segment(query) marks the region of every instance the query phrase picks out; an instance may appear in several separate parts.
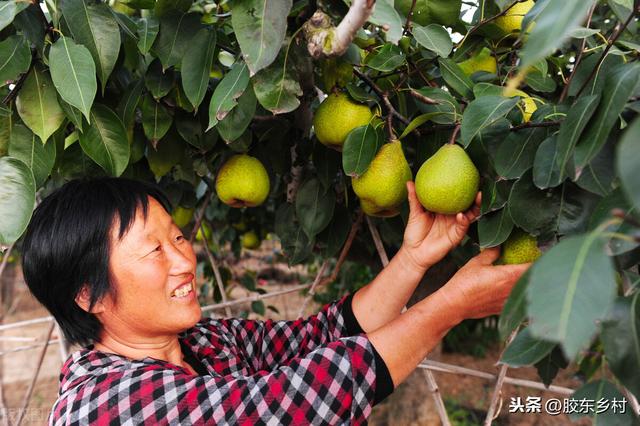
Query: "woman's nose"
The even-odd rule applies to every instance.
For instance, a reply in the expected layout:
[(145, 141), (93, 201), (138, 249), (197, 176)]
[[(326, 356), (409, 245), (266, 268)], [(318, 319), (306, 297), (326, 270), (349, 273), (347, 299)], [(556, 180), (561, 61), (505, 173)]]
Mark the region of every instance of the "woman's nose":
[(191, 272), (195, 269), (195, 265), (196, 261), (194, 252), (190, 242), (186, 239), (180, 244), (173, 244), (169, 249), (169, 258), (171, 262), (171, 269), (175, 274), (179, 274)]

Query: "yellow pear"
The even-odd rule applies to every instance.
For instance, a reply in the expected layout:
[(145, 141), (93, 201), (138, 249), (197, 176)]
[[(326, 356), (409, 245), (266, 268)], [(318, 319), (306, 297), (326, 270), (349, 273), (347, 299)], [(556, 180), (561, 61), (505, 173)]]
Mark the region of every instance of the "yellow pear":
[(467, 210), (474, 203), (479, 186), (479, 172), (463, 148), (455, 144), (448, 144), (441, 147), (433, 156), (426, 160), (420, 168), (416, 176), (416, 194), (421, 204), (429, 211), (444, 214), (454, 214)]
[(180, 228), (182, 228), (188, 224), (191, 220), (193, 216), (194, 212), (194, 208), (186, 208), (179, 206), (173, 210), (172, 215), (175, 224)]
[(233, 207), (253, 207), (262, 204), (266, 199), (269, 193), (270, 187), (269, 177), (265, 168), (261, 162), (256, 158), (245, 154), (239, 154), (233, 156), (223, 165), (218, 174), (216, 179), (215, 186), (218, 196), (222, 202)]
[(520, 96), (522, 104), (523, 120), (525, 122), (529, 122), (533, 114), (537, 109), (537, 105), (534, 99), (525, 92), (521, 90), (517, 89), (511, 90), (505, 89), (504, 95), (509, 97)]
[(516, 4), (508, 10), (506, 14), (497, 18), (494, 23), (503, 33), (505, 35), (512, 33), (521, 31), (522, 22), (524, 17), (535, 4), (534, 0), (525, 0), (527, 1), (520, 2)]
[(256, 249), (260, 246), (261, 242), (257, 235), (254, 231), (249, 231), (242, 234), (241, 239), (241, 244), (243, 248), (250, 249)]
[(395, 140), (382, 146), (365, 172), (361, 176), (352, 178), (352, 186), (355, 193), (360, 199), (361, 207), (366, 214), (371, 216), (390, 217), (398, 214), (400, 205), (407, 197), (406, 182), (412, 179), (412, 173), (405, 157), (399, 140)]
[(495, 74), (497, 71), (497, 63), (495, 57), (493, 57), (491, 52), (488, 48), (484, 47), (477, 55), (473, 56), (466, 60), (457, 64), (467, 76), (469, 76), (478, 71), (483, 71)]
[(341, 92), (337, 92), (329, 95), (319, 106), (314, 116), (313, 122), (315, 134), (319, 141), (325, 145), (338, 149), (341, 149), (348, 133), (355, 128), (369, 124), (373, 116), (371, 109), (365, 104), (358, 103), (352, 100), (347, 93)]
[(521, 230), (515, 229), (511, 234), (502, 247), (501, 257), (499, 258), (498, 263), (505, 264), (521, 264), (535, 261), (542, 254), (537, 245), (537, 239)]

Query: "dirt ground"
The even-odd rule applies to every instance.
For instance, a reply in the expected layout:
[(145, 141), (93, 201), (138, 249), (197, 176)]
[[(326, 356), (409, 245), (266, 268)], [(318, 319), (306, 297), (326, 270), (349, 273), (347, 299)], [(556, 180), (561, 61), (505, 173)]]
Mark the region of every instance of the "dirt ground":
[[(0, 332), (2, 379), (2, 386), (5, 408), (0, 408), (0, 418), (4, 415), (15, 421), (24, 403), (24, 397), (33, 376), (43, 347), (13, 353), (5, 351), (30, 344), (23, 341), (8, 341), (7, 339), (21, 340), (26, 336), (42, 340), (48, 330), (48, 324), (43, 323), (16, 330)], [(449, 414), (454, 425), (482, 424), (493, 389), (493, 382), (464, 375), (433, 372), (441, 393), (449, 405)], [(440, 425), (425, 385), (421, 385), (419, 390), (409, 389), (407, 399), (399, 402), (391, 397), (375, 408), (370, 425)], [(23, 421), (24, 425), (44, 425), (50, 409), (56, 398), (61, 358), (59, 344), (52, 344), (48, 348)], [(573, 423), (564, 415), (554, 416), (543, 414), (508, 413), (510, 398), (520, 396), (524, 401), (528, 397), (541, 396), (543, 402), (549, 398), (563, 398), (562, 395), (509, 385), (505, 385), (502, 392), (503, 403), (499, 417), (493, 423), (497, 425), (516, 425), (521, 426), (578, 424), (587, 426), (591, 422), (586, 419), (578, 423)], [(5, 324), (47, 315), (46, 311), (30, 296), (18, 273), (16, 290), (14, 296), (18, 301), (12, 312), (3, 320)], [(468, 355), (443, 353), (438, 357), (439, 361), (497, 374), (499, 367), (493, 364), (499, 357), (501, 348), (496, 346), (488, 350), (485, 358), (475, 358)], [(294, 318), (304, 299), (298, 292), (270, 299), (269, 303), (279, 309), (279, 314), (268, 311), (267, 315), (275, 319)], [(570, 368), (562, 372), (552, 384), (576, 389), (581, 383), (569, 375)], [(537, 374), (534, 368), (509, 369), (508, 377), (524, 378), (537, 381)], [(237, 267), (258, 270), (261, 262), (253, 257), (247, 257)], [(283, 285), (272, 282), (263, 283), (265, 290), (272, 291), (286, 288), (300, 282), (294, 281)], [(403, 410), (402, 406), (412, 407), (416, 404), (424, 404), (426, 414), (417, 416), (414, 409)], [(248, 295), (247, 291), (238, 287), (230, 294), (234, 299)], [(307, 315), (316, 312), (320, 307), (312, 303), (307, 307)], [(397, 414), (389, 415), (388, 411), (404, 411), (407, 415)], [(236, 316), (243, 307), (232, 311)], [(458, 421), (463, 415), (467, 417), (465, 422)], [(58, 338), (54, 330), (53, 339)], [(294, 274), (302, 272), (298, 269)]]

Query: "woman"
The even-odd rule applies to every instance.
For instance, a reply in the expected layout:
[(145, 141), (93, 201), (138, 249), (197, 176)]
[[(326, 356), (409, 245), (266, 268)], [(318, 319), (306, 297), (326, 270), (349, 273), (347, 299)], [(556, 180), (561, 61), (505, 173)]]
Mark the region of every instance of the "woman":
[(374, 404), (378, 403), (409, 375), (450, 328), (466, 318), (479, 318), (499, 313), (513, 285), (529, 265), (492, 266), (500, 251), (488, 248), (463, 266), (445, 286), (401, 314), (402, 310), (426, 270), (460, 242), (479, 208), (453, 216), (430, 215), (421, 208), (412, 182), (408, 182), (410, 213), (402, 247), (389, 264), (372, 282), (355, 293), (324, 307), (318, 315), (294, 321), (262, 321), (202, 318), (195, 287), (196, 256), (190, 244), (170, 218), (168, 201), (161, 191), (148, 184), (116, 177), (71, 181), (43, 200), (34, 213), (23, 242), (23, 271), (30, 290), (55, 317), (69, 342), (85, 346), (71, 355), (62, 367), (59, 395), (48, 421), (52, 425), (145, 424), (364, 424)]

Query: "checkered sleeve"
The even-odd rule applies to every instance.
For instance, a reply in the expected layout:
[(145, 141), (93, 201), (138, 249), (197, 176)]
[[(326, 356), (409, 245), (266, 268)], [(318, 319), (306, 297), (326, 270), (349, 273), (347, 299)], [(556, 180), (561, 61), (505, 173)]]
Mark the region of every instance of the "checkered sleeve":
[(254, 371), (269, 369), (276, 365), (284, 364), (297, 356), (303, 356), (322, 345), (332, 342), (340, 338), (362, 333), (362, 330), (355, 319), (351, 307), (352, 295), (348, 295), (338, 301), (325, 305), (320, 312), (305, 319), (301, 318), (289, 321), (281, 321), (267, 320), (263, 321), (232, 318), (217, 321), (215, 327), (219, 328), (232, 337), (238, 350), (242, 353), (243, 357), (252, 367)]
[(56, 403), (50, 419), (50, 426), (107, 424), (154, 425), (184, 424), (199, 425), (227, 424), (242, 425), (307, 425), (365, 424), (373, 405), (376, 382), (374, 349), (365, 334), (337, 339), (270, 371), (261, 370), (251, 375), (213, 375), (195, 376), (180, 367), (168, 369), (158, 365), (148, 365), (141, 369), (118, 369), (101, 374), (95, 374), (88, 380), (68, 390)]

